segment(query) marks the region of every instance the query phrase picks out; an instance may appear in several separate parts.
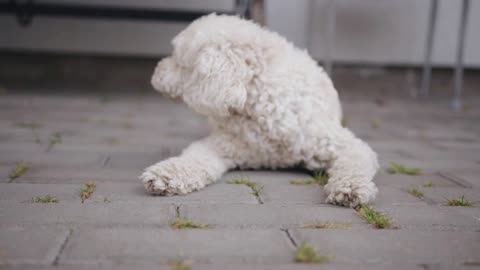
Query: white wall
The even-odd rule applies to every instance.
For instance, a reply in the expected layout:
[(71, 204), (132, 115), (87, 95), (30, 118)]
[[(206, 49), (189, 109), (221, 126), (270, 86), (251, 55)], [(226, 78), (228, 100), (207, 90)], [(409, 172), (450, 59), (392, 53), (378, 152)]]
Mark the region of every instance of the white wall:
[[(430, 0), (335, 0), (337, 18), (334, 57), (336, 61), (354, 63), (402, 64), (420, 64), (423, 60)], [(19, 26), (14, 17), (3, 15), (0, 18), (0, 49), (25, 49), (29, 50), (113, 54), (127, 54), (156, 56), (168, 54), (171, 50), (170, 39), (186, 25), (181, 23), (168, 23), (110, 20), (93, 20), (35, 17), (32, 25), (26, 28)], [(265, 0), (267, 26), (284, 35), (302, 48), (307, 48), (314, 57), (320, 60), (324, 57), (326, 44), (325, 37), (328, 0)], [(433, 60), (437, 65), (450, 65), (454, 62), (460, 10), (460, 0), (440, 0)], [(162, 7), (207, 10), (233, 10), (233, 0), (53, 0), (47, 1), (78, 2), (89, 4), (137, 5), (149, 7)], [(480, 1), (472, 0), (466, 40), (466, 63), (470, 66), (480, 67), (480, 9)]]
[[(23, 49), (37, 51), (72, 52), (90, 53), (144, 55), (157, 56), (169, 54), (171, 50), (170, 40), (187, 25), (183, 23), (162, 23), (151, 21), (101, 20), (43, 17), (34, 17), (32, 25), (25, 27), (19, 26), (15, 18), (9, 15), (1, 15), (0, 20), (0, 49)], [(233, 11), (234, 0), (119, 0), (43, 0), (42, 2), (80, 3), (84, 4), (134, 6), (161, 8), (169, 8), (195, 10), (208, 10)]]
[[(363, 0), (359, 1), (345, 0), (335, 0), (336, 18), (336, 33), (333, 58), (340, 62), (392, 64), (418, 64), (423, 62), (430, 4), (430, 0)], [(267, 25), (288, 37), (301, 47), (307, 47), (311, 54), (318, 59), (324, 59), (326, 44), (327, 4), (331, 0), (299, 0), (295, 1), (281, 0), (266, 0), (266, 13)], [(434, 43), (433, 62), (438, 65), (453, 65), (455, 57), (460, 15), (460, 0), (440, 0), (437, 18), (437, 26)], [(465, 63), (470, 66), (480, 67), (480, 7), (480, 1), (471, 1), (465, 48)], [(305, 25), (305, 17), (309, 17), (309, 21)], [(293, 15), (286, 20), (288, 14)]]

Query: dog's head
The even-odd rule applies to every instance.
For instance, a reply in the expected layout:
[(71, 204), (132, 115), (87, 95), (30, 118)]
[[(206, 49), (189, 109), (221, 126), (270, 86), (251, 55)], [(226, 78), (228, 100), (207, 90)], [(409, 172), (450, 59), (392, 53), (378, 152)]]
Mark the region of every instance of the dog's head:
[(247, 90), (254, 76), (258, 74), (262, 66), (262, 54), (257, 46), (252, 45), (261, 28), (251, 22), (232, 16), (220, 16), (212, 14), (195, 21), (173, 39), (172, 44), (174, 48), (173, 55), (162, 60), (158, 64), (152, 77), (152, 84), (156, 90), (173, 98), (181, 99), (196, 111), (202, 114), (212, 116), (228, 116), (232, 114), (242, 114), (247, 100)]

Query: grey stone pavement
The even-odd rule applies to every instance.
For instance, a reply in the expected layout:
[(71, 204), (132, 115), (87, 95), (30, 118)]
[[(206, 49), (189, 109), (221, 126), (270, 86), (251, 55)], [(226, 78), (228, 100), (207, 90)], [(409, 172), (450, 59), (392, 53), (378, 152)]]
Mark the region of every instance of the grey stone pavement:
[[(309, 175), (296, 171), (236, 171), (228, 173), (218, 183), (186, 196), (158, 197), (147, 195), (137, 177), (145, 166), (178, 153), (192, 141), (209, 133), (205, 121), (183, 105), (167, 101), (149, 90), (148, 94), (99, 96), (79, 91), (74, 94), (45, 94), (40, 91), (17, 92), (5, 86), (0, 99), (0, 269), (175, 269), (168, 266), (172, 260), (183, 259), (189, 261), (193, 269), (480, 269), (480, 203), (469, 207), (446, 206), (447, 199), (465, 198), (474, 202), (480, 202), (480, 98), (472, 95), (467, 100), (468, 106), (462, 112), (454, 113), (449, 110), (446, 98), (435, 98), (425, 103), (399, 97), (376, 98), (371, 94), (345, 92), (341, 94), (348, 126), (369, 143), (379, 154), (382, 168), (375, 180), (381, 192), (371, 206), (393, 218), (394, 229), (377, 230), (358, 216), (355, 210), (325, 204), (321, 185), (303, 186), (289, 184), (291, 180), (308, 179)], [(296, 264), (293, 259), (294, 250), (302, 241), (311, 244), (319, 254), (330, 257), (330, 262), (320, 265)], [(390, 162), (423, 169), (420, 175), (393, 175), (386, 172)], [(205, 229), (173, 229), (169, 226), (178, 216), (196, 223), (211, 225)], [(263, 187), (258, 201), (247, 186), (227, 184), (227, 180), (246, 178)], [(90, 198), (81, 203), (79, 194), (83, 185), (91, 180), (98, 185)], [(319, 223), (338, 223), (347, 226), (337, 229), (304, 229), (303, 226)], [(12, 180), (8, 176), (20, 161), (30, 166), (27, 172)], [(32, 197), (54, 195), (60, 202), (51, 204), (32, 203)], [(424, 193), (424, 198), (418, 198), (406, 192), (415, 187)], [(55, 133), (60, 134), (61, 143), (52, 139)]]

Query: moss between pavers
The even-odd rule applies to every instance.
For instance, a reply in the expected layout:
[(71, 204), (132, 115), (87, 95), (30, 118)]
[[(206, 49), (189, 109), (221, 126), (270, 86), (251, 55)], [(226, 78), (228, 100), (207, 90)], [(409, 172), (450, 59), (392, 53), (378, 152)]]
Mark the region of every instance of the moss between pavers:
[(413, 175), (417, 175), (421, 173), (423, 171), (419, 168), (409, 168), (403, 165), (402, 165), (392, 162), (391, 161), (390, 166), (392, 166), (388, 169), (387, 170), (388, 173), (393, 174), (400, 174)]
[(94, 182), (88, 182), (86, 183), (85, 183), (83, 188), (80, 191), (80, 195), (81, 201), (82, 203), (92, 195), (96, 188), (96, 183)]
[(467, 200), (463, 194), (459, 199), (447, 199), (447, 205), (450, 206), (457, 206), (466, 207), (470, 207), (479, 202), (474, 202)]
[(171, 270), (191, 270), (191, 263), (184, 259), (178, 259), (171, 261), (169, 264)]
[(418, 197), (416, 198), (423, 199), (424, 197), (424, 193), (420, 190), (416, 188), (412, 188), (407, 190), (406, 191), (406, 192), (413, 196)]
[(28, 164), (21, 162), (22, 163), (18, 163), (15, 168), (11, 170), (9, 174), (9, 178), (10, 182), (26, 173), (29, 169), (30, 168)]
[(328, 182), (329, 177), (327, 173), (323, 171), (318, 171), (320, 172), (316, 172), (311, 179), (301, 180), (293, 180), (289, 182), (290, 184), (295, 185), (326, 185)]
[(60, 144), (63, 142), (62, 137), (60, 132), (54, 132), (50, 137), (48, 141), (48, 145), (46, 151), (47, 152), (49, 152), (55, 145)]
[(298, 246), (294, 254), (294, 258), (295, 262), (300, 263), (318, 264), (325, 263), (330, 261), (330, 258), (325, 256), (319, 256), (315, 250), (312, 246), (305, 242)]
[(302, 228), (307, 229), (347, 229), (351, 227), (351, 224), (343, 223), (339, 223), (328, 222), (324, 223), (321, 223), (307, 224), (303, 226), (302, 227)]
[(56, 197), (49, 195), (48, 195), (41, 197), (41, 196), (33, 198), (31, 200), (32, 203), (58, 203), (59, 201)]
[(205, 224), (198, 224), (191, 221), (180, 218), (176, 218), (175, 222), (171, 223), (170, 226), (173, 229), (204, 229), (211, 228), (211, 225)]
[(381, 213), (366, 205), (362, 205), (357, 209), (357, 214), (368, 223), (373, 225), (378, 229), (388, 229), (392, 227), (392, 222), (390, 217), (383, 213)]
[(434, 182), (430, 181), (426, 183), (422, 186), (424, 187), (429, 188), (433, 187), (433, 183)]
[(257, 183), (255, 183), (247, 179), (234, 179), (236, 180), (231, 180), (226, 182), (226, 183), (231, 184), (244, 185), (250, 188), (252, 192), (251, 194), (255, 196), (257, 200), (260, 204), (263, 204), (263, 201), (261, 200), (260, 193), (263, 189), (263, 186), (259, 187), (258, 188)]

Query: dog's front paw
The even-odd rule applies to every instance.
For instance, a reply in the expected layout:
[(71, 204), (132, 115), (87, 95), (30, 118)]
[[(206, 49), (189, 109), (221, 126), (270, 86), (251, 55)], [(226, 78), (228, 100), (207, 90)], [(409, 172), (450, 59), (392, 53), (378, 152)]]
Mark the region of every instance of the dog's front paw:
[(166, 195), (185, 194), (190, 192), (194, 190), (194, 186), (188, 183), (190, 179), (183, 169), (181, 164), (177, 164), (172, 160), (166, 160), (147, 168), (140, 177), (147, 191), (152, 194), (157, 195)]
[(357, 182), (341, 181), (331, 181), (325, 186), (325, 190), (327, 193), (327, 197), (326, 202), (332, 204), (355, 208), (362, 204), (366, 204), (374, 199), (378, 190), (374, 183), (370, 181), (365, 183), (356, 181)]

